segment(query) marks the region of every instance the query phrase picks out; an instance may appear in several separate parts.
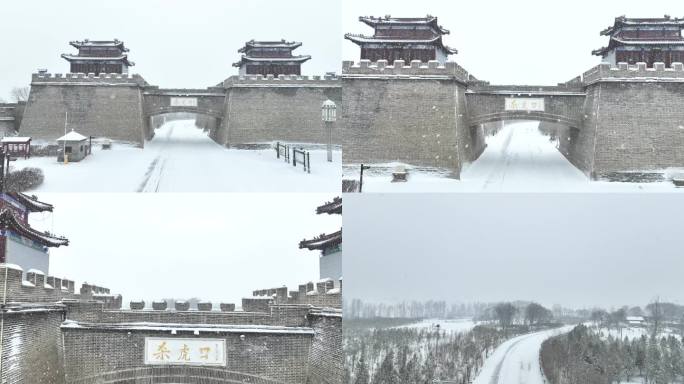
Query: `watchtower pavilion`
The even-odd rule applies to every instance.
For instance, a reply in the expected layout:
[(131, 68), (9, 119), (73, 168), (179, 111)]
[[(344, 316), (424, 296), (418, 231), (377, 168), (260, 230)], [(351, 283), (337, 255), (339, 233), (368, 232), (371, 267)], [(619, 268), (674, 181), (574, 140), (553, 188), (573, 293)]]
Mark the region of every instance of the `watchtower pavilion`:
[[(320, 278), (338, 280), (342, 277), (342, 230), (327, 234), (322, 234), (311, 239), (307, 240), (302, 240), (299, 244), (300, 249), (318, 250), (321, 252), (320, 257)], [(342, 214), (342, 197), (335, 197), (332, 202), (327, 202), (316, 209), (316, 214)]]
[(350, 34), (345, 34), (345, 38), (353, 42), (361, 47), (361, 59), (376, 62), (380, 60), (387, 60), (389, 65), (393, 65), (395, 60), (404, 60), (405, 64), (415, 60), (425, 62), (436, 60), (443, 64), (447, 61), (449, 55), (456, 54), (457, 50), (450, 48), (443, 43), (442, 36), (451, 33), (438, 24), (437, 18), (429, 15), (421, 18), (399, 18), (388, 16), (382, 17), (358, 17), (360, 21), (375, 29), (374, 35), (370, 37), (362, 35)]
[(288, 42), (283, 39), (279, 41), (255, 41), (254, 39), (245, 43), (245, 46), (239, 49), (238, 52), (243, 54), (240, 61), (233, 64), (234, 67), (239, 67), (239, 75), (272, 75), (276, 77), (281, 74), (286, 75), (301, 75), (301, 65), (312, 58), (308, 55), (293, 55), (292, 51), (303, 44), (300, 42)]
[(48, 248), (68, 245), (68, 239), (55, 236), (49, 233), (39, 231), (31, 227), (28, 221), (29, 213), (52, 211), (54, 206), (39, 201), (34, 197), (19, 193), (2, 193), (0, 197), (0, 263), (17, 265), (25, 270), (39, 270), (45, 273), (49, 272), (49, 259)]
[(69, 54), (62, 54), (61, 57), (70, 62), (70, 73), (91, 73), (98, 74), (102, 73), (111, 74), (127, 74), (129, 67), (136, 65), (128, 59), (128, 51), (123, 42), (117, 39), (106, 41), (93, 41), (86, 39), (83, 41), (71, 41), (70, 45), (80, 50), (77, 55)]
[(669, 68), (673, 62), (684, 62), (684, 38), (681, 33), (684, 26), (684, 18), (671, 18), (668, 14), (661, 18), (627, 18), (623, 16), (615, 18), (614, 25), (602, 30), (601, 35), (610, 36), (609, 46), (592, 51), (594, 55), (602, 56), (603, 61), (615, 66), (620, 62), (624, 62), (633, 65), (639, 62), (645, 62), (650, 69), (657, 62), (662, 62)]

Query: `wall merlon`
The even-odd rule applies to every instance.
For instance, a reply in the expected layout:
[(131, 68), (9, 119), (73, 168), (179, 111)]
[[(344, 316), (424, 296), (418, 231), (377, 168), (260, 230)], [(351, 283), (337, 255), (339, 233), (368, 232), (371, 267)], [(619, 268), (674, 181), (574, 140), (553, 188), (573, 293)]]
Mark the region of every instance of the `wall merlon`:
[(33, 287), (38, 288), (45, 288), (45, 276), (43, 272), (42, 271), (34, 270), (29, 270), (26, 274), (26, 281), (27, 281), (33, 284)]
[(79, 293), (75, 293), (75, 283), (71, 280), (59, 278), (53, 276), (45, 275), (42, 271), (31, 269), (24, 273), (19, 266), (8, 264), (0, 264), (0, 286), (7, 286), (7, 302), (24, 302), (40, 303), (55, 302), (67, 299), (78, 300), (92, 299), (94, 295), (100, 296), (96, 299), (109, 303), (115, 302), (119, 296), (110, 295), (110, 289), (84, 283)]
[(277, 77), (270, 75), (265, 76), (261, 75), (241, 75), (237, 76), (232, 76), (225, 80), (223, 84), (224, 88), (238, 87), (243, 86), (318, 86), (330, 86), (332, 87), (339, 86), (339, 77), (331, 75), (320, 76), (284, 75), (280, 75)]
[(147, 86), (146, 81), (138, 74), (118, 74), (114, 73), (110, 74), (100, 73), (102, 74), (87, 73), (68, 73), (64, 74), (58, 73), (53, 74), (49, 73), (34, 73), (32, 76), (32, 84), (48, 84), (65, 85), (69, 84), (78, 85), (92, 84), (113, 85), (126, 85)]
[(357, 63), (347, 61), (343, 62), (343, 72), (342, 76), (349, 78), (366, 76), (370, 77), (374, 76), (389, 77), (429, 77), (441, 77), (458, 80), (462, 82), (467, 82), (469, 78), (469, 73), (455, 62), (447, 62), (443, 64), (436, 60), (432, 60), (426, 63), (416, 60), (411, 61), (407, 67), (403, 60), (395, 60), (393, 64), (389, 65), (387, 60), (378, 60), (376, 63), (369, 60), (361, 60)]
[(679, 82), (684, 81), (684, 68), (683, 64), (678, 62), (672, 63), (671, 67), (666, 67), (664, 63), (660, 62), (654, 63), (653, 67), (649, 68), (646, 63), (640, 62), (633, 65), (621, 62), (614, 66), (609, 63), (602, 63), (595, 67), (583, 73), (583, 83), (588, 84), (603, 80), (611, 81), (640, 82)]

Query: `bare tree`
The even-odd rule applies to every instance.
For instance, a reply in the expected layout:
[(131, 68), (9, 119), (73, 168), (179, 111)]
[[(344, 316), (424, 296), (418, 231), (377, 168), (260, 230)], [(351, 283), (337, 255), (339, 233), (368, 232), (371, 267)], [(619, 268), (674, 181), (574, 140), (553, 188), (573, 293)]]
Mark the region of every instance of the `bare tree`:
[(529, 325), (534, 325), (540, 322), (546, 321), (550, 320), (553, 316), (552, 312), (538, 303), (532, 302), (525, 307), (525, 319)]
[(659, 334), (662, 320), (662, 309), (661, 309), (659, 297), (652, 302), (652, 303), (648, 304), (646, 308), (649, 312), (651, 317), (652, 323), (652, 337), (655, 338)]
[(28, 99), (30, 88), (28, 87), (14, 87), (11, 92), (12, 98), (13, 98), (15, 102), (27, 101)]
[(512, 323), (513, 319), (517, 312), (517, 308), (513, 304), (509, 303), (500, 303), (495, 306), (494, 309), (495, 314), (501, 326), (505, 333), (508, 328)]

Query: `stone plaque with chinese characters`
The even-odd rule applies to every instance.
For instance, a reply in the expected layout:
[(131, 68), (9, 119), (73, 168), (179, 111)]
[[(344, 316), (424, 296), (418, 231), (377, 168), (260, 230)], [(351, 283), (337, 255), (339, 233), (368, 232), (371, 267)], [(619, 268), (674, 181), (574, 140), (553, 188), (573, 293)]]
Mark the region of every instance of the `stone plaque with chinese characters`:
[(172, 97), (170, 100), (170, 106), (189, 107), (197, 107), (198, 103), (197, 98), (193, 97)]
[(187, 365), (210, 366), (226, 366), (226, 343), (224, 339), (186, 338), (167, 338), (145, 337), (145, 359), (144, 363), (147, 365)]
[(508, 98), (505, 98), (505, 111), (544, 111), (545, 107), (544, 98), (517, 98), (512, 97)]

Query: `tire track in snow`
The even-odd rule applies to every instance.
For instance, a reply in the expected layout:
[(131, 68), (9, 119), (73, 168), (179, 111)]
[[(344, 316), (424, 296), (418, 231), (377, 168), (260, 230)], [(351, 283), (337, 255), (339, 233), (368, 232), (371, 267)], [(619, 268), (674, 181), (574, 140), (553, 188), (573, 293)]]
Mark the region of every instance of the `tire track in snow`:
[(526, 337), (518, 340), (513, 343), (509, 346), (504, 354), (503, 358), (499, 361), (495, 369), (489, 382), (491, 384), (498, 384), (500, 381), (500, 375), (503, 365), (510, 353), (512, 349), (516, 346), (522, 341), (532, 336), (532, 333)]
[(157, 192), (158, 193), (167, 159), (163, 156), (168, 142), (173, 134), (174, 127), (172, 125), (168, 131), (167, 131), (164, 143), (159, 149), (159, 153), (150, 164), (137, 191), (138, 192)]
[(511, 143), (513, 137), (514, 131), (511, 127), (507, 127), (507, 132), (507, 136), (506, 136), (499, 152), (500, 152), (504, 160), (503, 164), (499, 164), (494, 167), (489, 173), (482, 186), (482, 190), (484, 191), (488, 189), (490, 185), (494, 183), (498, 175), (502, 175), (498, 183), (502, 185), (505, 179), (506, 172), (501, 172), (501, 168), (508, 168), (511, 162), (509, 151), (509, 147)]

